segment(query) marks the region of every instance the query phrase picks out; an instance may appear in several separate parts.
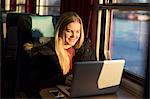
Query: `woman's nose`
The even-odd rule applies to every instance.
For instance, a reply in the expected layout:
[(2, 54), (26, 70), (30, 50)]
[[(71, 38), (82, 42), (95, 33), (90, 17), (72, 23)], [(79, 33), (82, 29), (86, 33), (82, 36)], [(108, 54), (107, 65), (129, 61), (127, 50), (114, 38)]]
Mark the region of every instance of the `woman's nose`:
[(71, 37), (74, 37), (75, 33), (73, 32), (72, 31)]

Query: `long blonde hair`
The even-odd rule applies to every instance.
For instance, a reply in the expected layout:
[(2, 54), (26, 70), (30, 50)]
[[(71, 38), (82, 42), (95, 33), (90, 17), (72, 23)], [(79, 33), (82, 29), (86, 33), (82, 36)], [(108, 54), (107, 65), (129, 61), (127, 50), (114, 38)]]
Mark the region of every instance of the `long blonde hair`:
[(76, 48), (74, 49), (79, 49), (81, 46), (84, 40), (84, 33), (82, 20), (78, 15), (77, 13), (73, 12), (67, 12), (63, 14), (62, 14), (59, 19), (56, 25), (55, 34), (55, 50), (58, 57), (59, 62), (64, 75), (68, 73), (69, 71), (69, 67), (68, 67), (70, 63), (68, 51), (67, 53), (66, 49), (64, 49), (65, 41), (65, 34), (63, 34), (63, 31), (69, 23), (74, 22), (79, 22), (81, 24), (80, 27), (80, 37), (78, 41), (76, 43), (74, 47)]

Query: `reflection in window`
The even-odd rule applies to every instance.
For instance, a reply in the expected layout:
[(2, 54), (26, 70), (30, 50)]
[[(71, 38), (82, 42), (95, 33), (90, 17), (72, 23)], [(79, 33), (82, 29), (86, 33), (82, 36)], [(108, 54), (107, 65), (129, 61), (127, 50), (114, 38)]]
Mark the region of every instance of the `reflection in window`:
[[(5, 9), (6, 11), (13, 10), (9, 8), (15, 5), (16, 5), (16, 11), (19, 12), (25, 12), (25, 6), (26, 0), (16, 0), (15, 2), (10, 0), (5, 0)], [(14, 7), (13, 12), (15, 9)]]
[(16, 0), (16, 11), (19, 12), (25, 12), (25, 6), (26, 0)]
[(17, 0), (16, 3), (17, 4), (25, 4), (25, 1), (27, 0)]
[(150, 0), (115, 0), (116, 3), (150, 3)]
[(40, 15), (59, 15), (60, 13), (60, 0), (37, 0), (36, 5), (36, 13)]
[(19, 12), (25, 12), (25, 6), (21, 5), (23, 6), (16, 6), (16, 11)]
[(6, 12), (8, 10), (10, 10), (10, 0), (5, 0), (5, 8)]
[(126, 60), (125, 69), (126, 70), (141, 77), (144, 77), (145, 65), (145, 48), (147, 48), (146, 38), (148, 34), (148, 24), (150, 24), (150, 18), (148, 14), (148, 12), (142, 11), (114, 11), (113, 22), (113, 32), (112, 37), (113, 35), (112, 41), (112, 45), (111, 49), (112, 53), (112, 58), (114, 59), (119, 58), (123, 58)]

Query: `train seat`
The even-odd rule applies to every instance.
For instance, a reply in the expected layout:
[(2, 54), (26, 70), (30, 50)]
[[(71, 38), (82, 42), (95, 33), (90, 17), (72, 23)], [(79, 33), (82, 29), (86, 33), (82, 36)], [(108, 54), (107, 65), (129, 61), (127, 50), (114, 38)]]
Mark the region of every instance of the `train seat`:
[[(53, 38), (54, 36), (53, 32), (54, 32), (55, 25), (59, 16), (52, 16), (54, 15), (44, 16), (35, 15), (24, 13), (9, 13), (7, 14), (6, 23), (6, 27), (7, 31), (6, 38), (6, 49), (5, 47), (6, 53), (6, 62), (8, 56), (11, 56), (12, 63), (8, 63), (6, 66), (5, 70), (6, 72), (11, 69), (9, 68), (13, 68), (13, 70), (11, 72), (9, 71), (9, 74), (12, 74), (8, 76), (7, 75), (8, 79), (12, 79), (11, 83), (12, 82), (14, 82), (15, 89), (13, 91), (15, 90), (21, 92), (21, 91), (25, 91), (30, 93), (29, 88), (30, 87), (31, 87), (34, 82), (32, 82), (34, 79), (32, 79), (28, 78), (31, 76), (30, 74), (36, 75), (32, 73), (37, 71), (36, 70), (35, 67), (38, 69), (40, 69), (40, 67), (38, 68), (39, 64), (38, 66), (34, 65), (32, 57), (25, 52), (23, 47), (24, 43), (29, 42), (37, 43), (42, 44), (47, 42)], [(11, 76), (13, 74), (14, 75), (13, 77)], [(35, 78), (35, 82), (36, 80), (36, 76)]]

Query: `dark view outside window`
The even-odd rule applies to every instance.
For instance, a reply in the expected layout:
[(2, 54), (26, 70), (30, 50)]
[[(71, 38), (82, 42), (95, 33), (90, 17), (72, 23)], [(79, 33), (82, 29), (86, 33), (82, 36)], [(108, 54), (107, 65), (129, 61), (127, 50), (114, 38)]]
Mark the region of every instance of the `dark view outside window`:
[(112, 51), (112, 58), (114, 59), (119, 58), (123, 58), (126, 60), (125, 69), (127, 71), (140, 77), (144, 77), (145, 73), (145, 67), (146, 57), (145, 57), (147, 45), (147, 40), (146, 40), (149, 33), (148, 26), (150, 23), (150, 16), (148, 11), (122, 11), (114, 10), (113, 13), (113, 28), (111, 49)]

